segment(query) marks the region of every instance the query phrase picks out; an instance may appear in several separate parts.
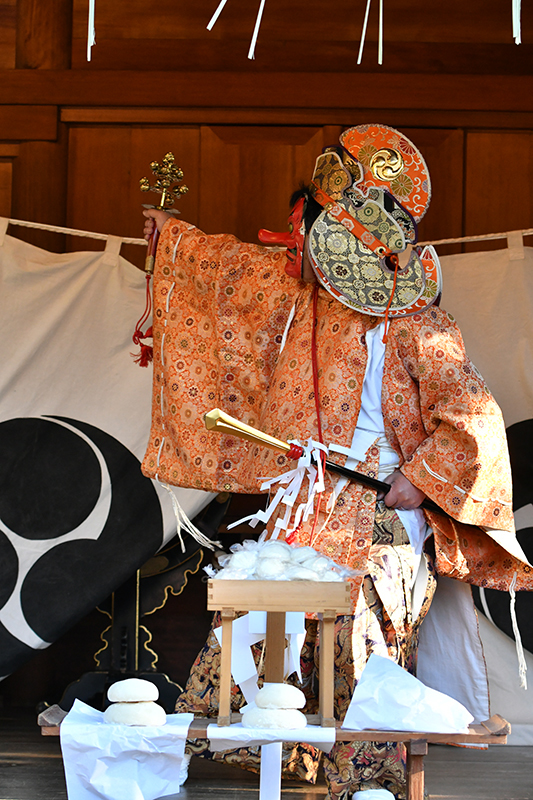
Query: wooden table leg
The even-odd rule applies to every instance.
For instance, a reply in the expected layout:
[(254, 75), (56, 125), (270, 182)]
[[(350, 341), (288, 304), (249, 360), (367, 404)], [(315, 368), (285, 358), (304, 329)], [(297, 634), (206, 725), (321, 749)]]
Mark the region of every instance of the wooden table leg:
[(265, 663), (265, 681), (268, 682), (280, 683), (284, 681), (285, 641), (285, 612), (267, 612), (266, 640)]
[(223, 608), (221, 611), (222, 629), (222, 646), (220, 672), (219, 705), (219, 712), (217, 721), (219, 726), (229, 726), (231, 723), (231, 661), (232, 639), (232, 623), (235, 616), (235, 612), (233, 608)]
[(406, 796), (407, 800), (424, 800), (424, 757), (428, 752), (428, 748), (427, 741), (423, 739), (412, 739), (406, 742), (407, 754), (407, 791)]
[(327, 609), (320, 616), (319, 629), (320, 643), (319, 666), (319, 700), (320, 724), (324, 727), (335, 727), (334, 710), (334, 635), (336, 615), (336, 611)]

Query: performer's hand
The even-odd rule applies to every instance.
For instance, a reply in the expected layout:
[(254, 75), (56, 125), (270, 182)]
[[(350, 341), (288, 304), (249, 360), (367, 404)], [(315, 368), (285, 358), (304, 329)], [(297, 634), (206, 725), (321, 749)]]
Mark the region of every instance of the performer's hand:
[(160, 233), (164, 225), (171, 215), (163, 210), (155, 209), (145, 209), (142, 214), (146, 217), (143, 231), (145, 240), (149, 240), (156, 225)]
[(418, 508), (426, 497), (424, 493), (412, 484), (406, 476), (400, 470), (395, 470), (393, 473), (385, 478), (385, 482), (390, 484), (391, 488), (387, 494), (383, 498), (386, 506), (393, 508), (408, 510)]

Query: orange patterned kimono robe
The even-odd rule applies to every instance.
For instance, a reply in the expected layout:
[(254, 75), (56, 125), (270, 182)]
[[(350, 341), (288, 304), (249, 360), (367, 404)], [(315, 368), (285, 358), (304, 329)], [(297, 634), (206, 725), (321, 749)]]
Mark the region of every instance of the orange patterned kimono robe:
[[(216, 406), (282, 440), (318, 438), (311, 358), (313, 287), (285, 275), (285, 253), (243, 243), (229, 235), (207, 236), (186, 223), (169, 221), (161, 234), (154, 280), (154, 383), (152, 428), (143, 466), (144, 474), (172, 485), (231, 492), (258, 492), (262, 478), (276, 476), (295, 466), (285, 456), (235, 438), (205, 431), (202, 415)], [(389, 323), (382, 389), (382, 410), (387, 439), (399, 455), (401, 470), (451, 517), (427, 513), (435, 538), (435, 566), (439, 573), (488, 587), (507, 589), (516, 571), (518, 588), (531, 588), (532, 569), (477, 527), (498, 528), (500, 540), (512, 550), (514, 542), (509, 465), (502, 416), (480, 375), (465, 355), (462, 340), (452, 317), (438, 308)], [(373, 543), (376, 493), (351, 482), (340, 495), (328, 520), (323, 509), (313, 535), (312, 518), (297, 529), (297, 542), (311, 545), (336, 561), (361, 572), (352, 582), (352, 616), (338, 617), (336, 625), (335, 714), (342, 719), (370, 650), (386, 655), (407, 666), (412, 665), (419, 623), (430, 601), (426, 602), (415, 625), (410, 622), (411, 546), (382, 547)], [(367, 357), (365, 333), (380, 321), (349, 309), (319, 289), (316, 337), (320, 412), (325, 443), (350, 447), (358, 416)], [(337, 743), (323, 762), (330, 799), (341, 800), (361, 788), (386, 787), (403, 798), (403, 749), (389, 743)], [(176, 710), (216, 716), (220, 650), (212, 633), (194, 665)], [(284, 771), (314, 781), (320, 756), (306, 745), (284, 745)], [(189, 743), (190, 752), (257, 770), (260, 756), (251, 749), (210, 755), (205, 739)], [(316, 654), (316, 629), (310, 621), (302, 659), (304, 686), (312, 679)], [(377, 476), (379, 450), (373, 445), (358, 470)], [(235, 686), (234, 711), (245, 702)], [(326, 475), (326, 494), (330, 493), (337, 479)]]
[[(152, 428), (142, 472), (168, 484), (210, 490), (256, 493), (262, 477), (278, 475), (293, 466), (284, 455), (205, 429), (201, 415), (216, 406), (282, 440), (318, 438), (311, 362), (312, 286), (286, 276), (284, 252), (244, 243), (229, 235), (207, 235), (185, 222), (170, 220), (162, 231), (154, 280), (154, 368)], [(480, 375), (465, 354), (461, 336), (452, 316), (435, 307), (420, 314), (390, 321), (383, 378), (382, 409), (387, 439), (398, 453), (402, 472), (451, 516), (426, 513), (435, 536), (435, 562), (438, 573), (487, 587), (506, 590), (517, 571), (517, 588), (532, 588), (532, 568), (510, 553), (514, 542), (510, 471), (502, 415)], [(367, 356), (364, 334), (380, 320), (349, 309), (319, 289), (316, 330), (321, 419), (325, 442), (349, 447), (357, 421)], [(340, 496), (327, 526), (311, 541), (311, 520), (297, 531), (297, 542), (312, 545), (336, 561), (364, 571), (371, 542), (376, 493), (351, 482)], [(358, 470), (377, 475), (379, 451), (373, 446)], [(499, 530), (499, 544), (477, 526)], [(326, 477), (326, 494), (337, 480)], [(361, 578), (353, 586), (354, 607)]]

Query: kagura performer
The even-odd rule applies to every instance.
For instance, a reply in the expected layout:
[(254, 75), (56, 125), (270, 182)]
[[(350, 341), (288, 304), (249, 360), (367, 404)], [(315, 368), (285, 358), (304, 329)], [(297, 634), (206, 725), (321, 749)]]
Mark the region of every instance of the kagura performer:
[[(415, 673), (420, 632), (419, 676), (465, 703), (479, 720), (489, 716), (488, 700), (479, 689), (487, 683), (469, 583), (501, 590), (532, 588), (533, 573), (514, 537), (510, 471), (502, 415), (483, 380), (464, 352), (462, 338), (452, 316), (438, 307), (441, 285), (440, 270), (434, 249), (416, 247), (417, 224), (430, 202), (430, 178), (420, 151), (401, 133), (382, 125), (362, 125), (343, 132), (339, 144), (318, 157), (311, 185), (293, 196), (289, 235), (259, 232), (262, 241), (288, 250), (243, 243), (230, 235), (208, 235), (159, 211), (145, 211), (147, 238), (156, 223), (161, 232), (154, 278), (154, 385), (152, 428), (143, 473), (171, 485), (221, 491), (257, 493), (263, 477), (278, 476), (295, 466), (286, 457), (235, 438), (207, 432), (200, 419), (214, 406), (284, 441), (320, 442), (328, 446), (328, 458), (386, 480), (392, 487), (383, 500), (360, 485), (326, 474), (324, 491), (309, 513), (307, 479), (292, 508), (281, 502), (270, 516), (268, 531), (296, 544), (309, 545), (358, 571), (352, 587), (353, 613), (337, 619), (335, 713), (342, 719), (370, 651), (388, 656)], [(392, 743), (338, 743), (323, 761), (330, 800), (363, 795), (365, 799), (405, 796), (403, 748)], [(176, 710), (216, 716), (219, 649), (212, 633), (195, 663)], [(306, 745), (286, 745), (284, 755), (285, 772), (315, 781), (319, 754)], [(301, 661), (311, 712), (316, 684), (316, 622), (310, 619)], [(195, 741), (189, 751), (253, 768), (260, 762), (256, 750), (211, 755), (205, 742)], [(412, 589), (421, 554), (428, 567), (425, 595), (413, 608)], [(437, 503), (446, 516), (419, 509), (425, 496)], [(441, 667), (437, 670), (422, 664), (422, 651), (430, 651)], [(235, 711), (244, 703), (241, 693), (235, 688)]]

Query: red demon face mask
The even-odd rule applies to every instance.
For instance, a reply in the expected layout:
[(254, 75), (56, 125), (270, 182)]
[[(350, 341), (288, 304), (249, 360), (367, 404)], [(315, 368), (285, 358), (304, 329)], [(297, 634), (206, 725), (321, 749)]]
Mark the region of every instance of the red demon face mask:
[(288, 218), (289, 232), (272, 232), (262, 228), (258, 233), (258, 237), (263, 244), (268, 245), (282, 246), (287, 248), (287, 263), (285, 269), (286, 273), (292, 277), (301, 279), (302, 273), (303, 250), (305, 237), (305, 225), (303, 220), (306, 204), (306, 198), (302, 197), (297, 202), (293, 208)]

